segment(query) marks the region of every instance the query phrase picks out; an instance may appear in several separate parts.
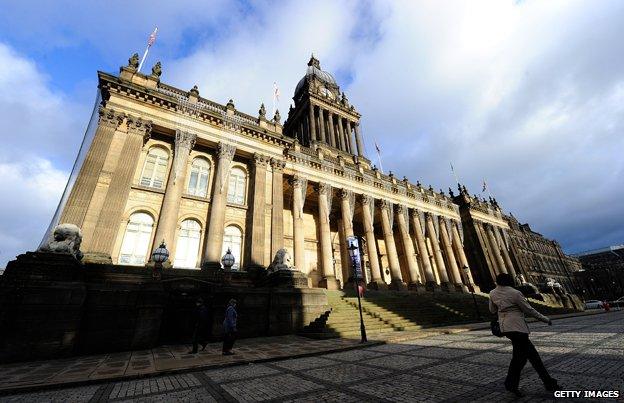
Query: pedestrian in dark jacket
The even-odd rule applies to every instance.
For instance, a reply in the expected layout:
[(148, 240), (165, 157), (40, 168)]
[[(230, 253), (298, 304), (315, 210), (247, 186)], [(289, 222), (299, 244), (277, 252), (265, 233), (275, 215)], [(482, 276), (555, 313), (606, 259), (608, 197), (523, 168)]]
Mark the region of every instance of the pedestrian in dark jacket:
[(212, 312), (210, 307), (206, 306), (202, 298), (197, 298), (194, 314), (193, 346), (193, 347), (189, 354), (194, 354), (198, 352), (198, 345), (202, 344), (202, 351), (206, 349), (207, 344), (211, 337), (212, 319)]
[(555, 379), (550, 376), (533, 344), (529, 339), (529, 329), (525, 319), (525, 314), (552, 325), (551, 320), (534, 309), (519, 290), (513, 289), (514, 281), (511, 275), (504, 273), (498, 275), (496, 279), (497, 287), (490, 292), (489, 308), (492, 314), (497, 314), (501, 331), (512, 342), (513, 350), (512, 357), (505, 382), (505, 388), (519, 397), (523, 395), (518, 389), (521, 371), (528, 360), (539, 375), (547, 391), (555, 391), (561, 389)]
[(234, 354), (232, 351), (233, 346), (236, 339), (237, 327), (237, 316), (236, 307), (237, 301), (231, 298), (225, 312), (225, 316), (223, 324), (224, 332), (224, 337), (222, 353), (224, 355), (230, 355)]

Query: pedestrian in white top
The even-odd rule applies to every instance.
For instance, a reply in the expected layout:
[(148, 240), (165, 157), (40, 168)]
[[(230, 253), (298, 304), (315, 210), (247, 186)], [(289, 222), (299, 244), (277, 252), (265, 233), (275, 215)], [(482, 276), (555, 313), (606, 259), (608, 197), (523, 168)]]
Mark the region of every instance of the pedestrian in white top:
[(555, 379), (550, 376), (534, 346), (529, 339), (529, 329), (525, 319), (525, 314), (552, 325), (551, 320), (534, 309), (519, 290), (513, 289), (514, 281), (511, 275), (504, 273), (498, 275), (496, 279), (497, 287), (490, 292), (489, 310), (498, 316), (501, 332), (512, 341), (513, 349), (512, 357), (505, 382), (505, 388), (518, 396), (523, 396), (518, 389), (521, 371), (528, 360), (539, 375), (547, 391), (555, 391), (561, 389)]

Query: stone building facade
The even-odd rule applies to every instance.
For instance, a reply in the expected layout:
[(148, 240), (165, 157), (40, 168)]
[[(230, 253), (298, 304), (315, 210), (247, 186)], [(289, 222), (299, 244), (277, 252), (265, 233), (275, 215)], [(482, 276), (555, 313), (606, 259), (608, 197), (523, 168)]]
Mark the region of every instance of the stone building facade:
[(307, 275), (310, 286), (337, 290), (351, 278), (346, 238), (355, 235), (363, 238), (367, 281), (371, 288), (462, 291), (492, 288), (496, 273), (518, 274), (512, 259), (510, 226), (498, 205), (473, 199), (462, 186), (458, 196), (448, 195), (378, 171), (364, 154), (359, 114), (330, 74), (321, 69), (319, 61), (312, 57), (294, 95), (294, 103), (283, 126), (279, 112), (268, 118), (263, 104), (256, 117), (237, 111), (232, 99), (225, 106), (201, 97), (197, 86), (186, 92), (160, 82), (160, 65), (155, 66), (149, 76), (138, 72), (135, 57), (116, 76), (99, 71), (99, 89), (102, 95), (95, 132), (74, 184), (60, 210), (60, 222), (74, 223), (82, 228), (85, 260), (102, 259), (125, 265), (146, 265), (151, 252), (164, 240), (170, 250), (172, 267), (194, 269), (219, 267), (221, 257), (228, 248), (236, 257), (235, 269), (266, 268), (280, 247), (290, 250), (296, 268)]
[(586, 293), (587, 299), (603, 299), (615, 300), (624, 296), (624, 244), (621, 244), (575, 254), (574, 257), (580, 261), (582, 269), (575, 273), (578, 280), (582, 285)]

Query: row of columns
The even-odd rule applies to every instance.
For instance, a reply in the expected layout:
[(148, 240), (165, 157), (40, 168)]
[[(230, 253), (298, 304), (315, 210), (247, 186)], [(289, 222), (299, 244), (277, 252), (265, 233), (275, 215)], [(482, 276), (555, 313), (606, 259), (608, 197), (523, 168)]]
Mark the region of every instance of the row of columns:
[(485, 223), (483, 226), (487, 239), (487, 246), (491, 253), (491, 259), (494, 271), (494, 274), (506, 273), (512, 275), (515, 279), (516, 275), (504, 238), (504, 233), (501, 228)]
[[(405, 289), (408, 285), (412, 287), (425, 286), (432, 288), (438, 287), (438, 282), (448, 290), (460, 290), (474, 283), (468, 269), (462, 277), (459, 266), (468, 268), (468, 263), (459, 234), (458, 225), (455, 220), (451, 220), (451, 230), (449, 234), (446, 219), (439, 217), (439, 232), (435, 227), (433, 214), (425, 213), (426, 238), (422, 230), (422, 225), (419, 212), (400, 205), (397, 210), (398, 231), (407, 266), (408, 279), (403, 278), (393, 230), (393, 204), (385, 200), (378, 200), (376, 206), (379, 210), (382, 230), (391, 278), (390, 289)], [(329, 218), (331, 194), (331, 186), (320, 182), (315, 188), (318, 195), (319, 240), (321, 256), (319, 263), (320, 272), (323, 277), (319, 285), (333, 290), (338, 287), (333, 265)], [(296, 174), (290, 180), (293, 190), (293, 201), (292, 205), (294, 265), (301, 270), (306, 270), (303, 212), (307, 190), (307, 180)], [(377, 288), (385, 286), (380, 265), (374, 226), (374, 216), (375, 200), (367, 195), (362, 195), (358, 198), (361, 205), (361, 215), (371, 272), (371, 284)], [(353, 235), (353, 213), (350, 201), (350, 191), (340, 190), (341, 206), (341, 237), (346, 238)], [(411, 236), (406, 218), (409, 214), (414, 231), (414, 237)], [(349, 274), (348, 266), (342, 271)], [(347, 261), (342, 264), (350, 265)]]
[(321, 142), (349, 153), (364, 157), (363, 144), (360, 131), (359, 122), (350, 119), (316, 105), (310, 103), (308, 109), (308, 114), (307, 119), (302, 119), (299, 124), (298, 131), (302, 134), (307, 131), (310, 140)]

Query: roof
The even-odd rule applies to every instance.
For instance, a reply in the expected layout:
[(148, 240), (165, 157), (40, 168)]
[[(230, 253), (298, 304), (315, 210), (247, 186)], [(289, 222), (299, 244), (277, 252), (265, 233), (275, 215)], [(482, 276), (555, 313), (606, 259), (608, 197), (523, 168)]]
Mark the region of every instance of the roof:
[(623, 250), (624, 248), (624, 244), (620, 244), (620, 245), (609, 246), (609, 247), (591, 250), (574, 254), (570, 255), (573, 256), (578, 257), (592, 255), (602, 253), (613, 252), (619, 250)]
[(303, 88), (307, 78), (311, 77), (315, 77), (322, 82), (327, 84), (333, 87), (338, 87), (338, 86), (333, 76), (328, 72), (324, 71), (320, 68), (320, 64), (318, 60), (312, 55), (308, 65), (306, 73), (301, 79), (298, 83), (295, 90), (295, 94), (299, 92), (301, 88)]

